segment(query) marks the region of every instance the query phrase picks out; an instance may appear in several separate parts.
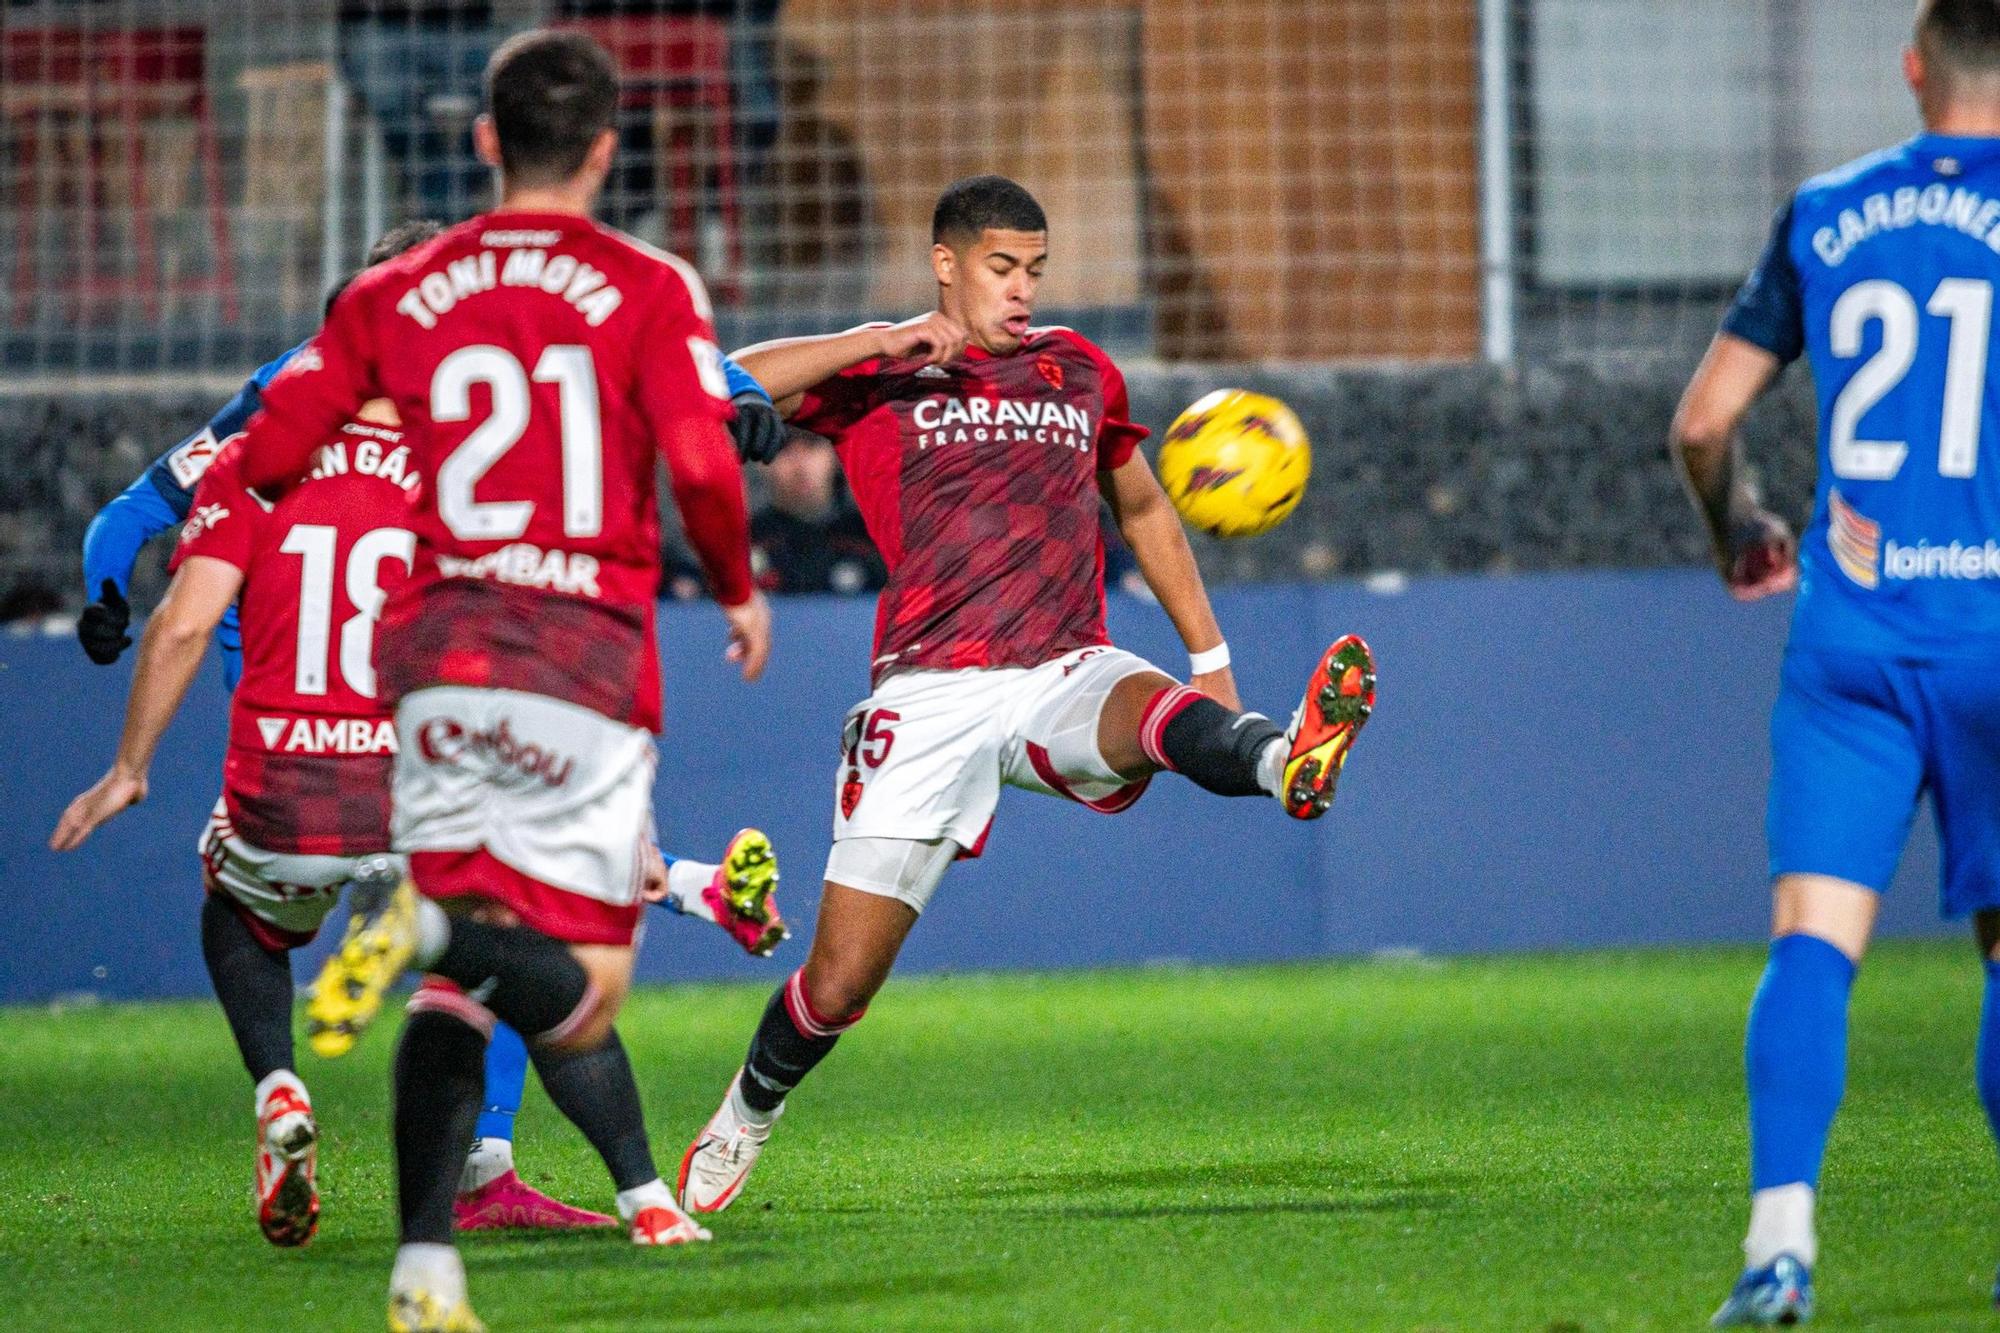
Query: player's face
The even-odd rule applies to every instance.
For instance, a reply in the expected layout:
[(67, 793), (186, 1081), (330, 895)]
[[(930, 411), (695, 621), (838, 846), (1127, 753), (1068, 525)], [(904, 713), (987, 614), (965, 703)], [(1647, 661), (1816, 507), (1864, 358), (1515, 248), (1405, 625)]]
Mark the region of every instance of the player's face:
[(1020, 346), (1030, 322), (1047, 255), (1047, 233), (988, 229), (970, 246), (952, 252), (953, 313), (965, 324), (973, 342), (994, 353), (1008, 353)]

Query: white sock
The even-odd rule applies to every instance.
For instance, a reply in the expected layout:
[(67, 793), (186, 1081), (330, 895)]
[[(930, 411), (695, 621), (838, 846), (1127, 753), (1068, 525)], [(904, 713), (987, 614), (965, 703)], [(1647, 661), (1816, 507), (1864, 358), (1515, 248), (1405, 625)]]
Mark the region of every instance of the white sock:
[(421, 970), (436, 962), (448, 946), (450, 938), (449, 918), (438, 904), (429, 899), (419, 898), (417, 906), (416, 919), (418, 938), (411, 965), (416, 969)]
[(397, 1251), (391, 1278), (390, 1293), (425, 1291), (448, 1306), (461, 1302), (466, 1298), (465, 1274), (461, 1257), (452, 1245), (433, 1243), (411, 1243), (401, 1245)]
[(641, 1210), (651, 1207), (676, 1207), (672, 1191), (657, 1177), (652, 1181), (629, 1190), (620, 1191), (616, 1196), (616, 1211), (625, 1222), (631, 1222)]
[(461, 1194), (473, 1192), (514, 1169), (513, 1145), (511, 1140), (494, 1137), (483, 1137), (475, 1140), (466, 1161), (458, 1188)]
[(281, 1087), (290, 1089), (310, 1105), (310, 1098), (304, 1084), (294, 1072), (287, 1068), (273, 1071), (257, 1084), (255, 1090), (255, 1109), (261, 1114), (267, 1100), (274, 1091)]
[(703, 894), (719, 869), (717, 865), (682, 859), (667, 867), (667, 904), (675, 911), (713, 922), (715, 918), (714, 912), (704, 899)]
[(1750, 1225), (1744, 1244), (1746, 1266), (1751, 1269), (1764, 1268), (1781, 1255), (1790, 1254), (1810, 1269), (1816, 1261), (1817, 1245), (1813, 1221), (1816, 1193), (1810, 1185), (1801, 1182), (1754, 1191)]
[(728, 1099), (733, 1114), (743, 1123), (754, 1128), (768, 1129), (783, 1109), (783, 1103), (770, 1110), (760, 1110), (749, 1105), (741, 1095), (741, 1078), (750, 1076), (747, 1070), (730, 1087)]
[(1276, 799), (1283, 800), (1283, 769), (1290, 752), (1290, 742), (1282, 735), (1268, 743), (1258, 760), (1258, 779), (1261, 786)]

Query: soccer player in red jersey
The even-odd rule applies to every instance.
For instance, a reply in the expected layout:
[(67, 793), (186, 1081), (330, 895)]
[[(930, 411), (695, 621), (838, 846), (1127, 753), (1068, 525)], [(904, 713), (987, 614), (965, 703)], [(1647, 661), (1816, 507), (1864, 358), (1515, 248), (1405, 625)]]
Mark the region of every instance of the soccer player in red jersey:
[(627, 991), (651, 830), (651, 791), (661, 704), (654, 613), (660, 544), (654, 469), (664, 454), (685, 528), (725, 614), (746, 679), (760, 676), (769, 648), (769, 610), (751, 583), (742, 480), (725, 425), (731, 409), (701, 284), (686, 264), (595, 224), (588, 216), (615, 151), (616, 75), (604, 50), (578, 33), (532, 31), (504, 43), (488, 68), (488, 111), (474, 131), (482, 157), (500, 169), (501, 206), (359, 277), (335, 303), (322, 332), (271, 383), (243, 444), (243, 478), (251, 487), (285, 489), (312, 446), (363, 401), (390, 400), (428, 482), (417, 508), (413, 570), (384, 610), (375, 661), (400, 741), (391, 776), (393, 841), (411, 876), (357, 922), (316, 985), (307, 1013), (315, 1050), (339, 1055), (379, 1010), (383, 990), (412, 964), (436, 978), (412, 1002), (396, 1056), (395, 1119), (402, 1243), (391, 1280), (390, 1323), (397, 1328), (476, 1328), (452, 1236), (452, 1192), (478, 1110), (480, 1054), (495, 1015), (524, 1034), (539, 1056), (592, 1060), (601, 1133), (589, 1133), (619, 1184), (618, 1209), (640, 1244), (706, 1239), (653, 1169), (632, 1071), (612, 1024)]
[[(890, 577), (878, 608), (872, 695), (846, 717), (832, 852), (810, 956), (768, 1004), (743, 1068), (681, 1164), (679, 1197), (693, 1212), (716, 1212), (736, 1199), (788, 1094), (863, 1014), (952, 859), (980, 853), (1003, 784), (1069, 798), (1106, 814), (1130, 807), (1156, 772), (1170, 769), (1221, 795), (1271, 795), (1299, 819), (1324, 813), (1354, 737), (1374, 705), (1374, 664), (1365, 643), (1349, 635), (1323, 654), (1288, 731), (1240, 708), (1224, 643), (1180, 523), (1137, 445), (1147, 432), (1130, 421), (1124, 379), (1103, 352), (1072, 330), (1030, 324), (1047, 252), (1047, 224), (1038, 203), (1015, 182), (989, 175), (955, 183), (939, 199), (932, 229), (938, 311), (904, 323), (763, 344), (737, 356), (797, 425), (832, 438)], [(1144, 576), (1192, 654), (1189, 686), (1109, 643), (1106, 631), (1099, 498), (1108, 500)]]
[(233, 698), (223, 794), (200, 840), (207, 891), (202, 910), (203, 956), (243, 1058), (256, 1084), (258, 1221), (266, 1238), (279, 1245), (303, 1245), (316, 1230), (319, 1205), (315, 1181), (317, 1131), (307, 1090), (293, 1070), (291, 950), (310, 941), (342, 889), (388, 849), (388, 776), (396, 741), (388, 715), (377, 703), (370, 651), (378, 603), (407, 573), (416, 541), (406, 519), (419, 478), (407, 448), (378, 404), (334, 432), (305, 481), (269, 508), (242, 485), (240, 440), (223, 449), (204, 476), (173, 558), (174, 580), (147, 627), (115, 766), (66, 810), (50, 845), (71, 851), (104, 821), (145, 798), (150, 759), (201, 663), (208, 636), (231, 604), (243, 608), (245, 674)]
[[(170, 593), (153, 618), (117, 759), (107, 775), (70, 806), (51, 844), (71, 851), (102, 823), (143, 796), (150, 758), (200, 662), (202, 639), (241, 598), (253, 627), (248, 690), (234, 698), (224, 792), (200, 840), (205, 887), (201, 926), (204, 961), (254, 1085), (258, 1127), (254, 1190), (260, 1228), (274, 1245), (303, 1245), (317, 1227), (316, 1124), (308, 1092), (293, 1069), (291, 951), (313, 938), (351, 871), (380, 868), (389, 844), (388, 757), (395, 744), (389, 711), (376, 700), (368, 646), (384, 595), (407, 571), (414, 539), (408, 529), (421, 484), (391, 405), (378, 399), (316, 456), (309, 479), (274, 509), (250, 498), (237, 474), (235, 435), (222, 443), (232, 464), (191, 496)], [(671, 857), (650, 868), (646, 898), (715, 923), (750, 953), (768, 952), (785, 933), (770, 899), (776, 865), (768, 841), (757, 830), (742, 830), (716, 866)], [(475, 1140), (455, 1203), (457, 1228), (609, 1226), (614, 1220), (552, 1199), (522, 1182), (511, 1168), (511, 1138)], [(590, 1068), (584, 1061), (557, 1061), (543, 1071), (552, 1102), (589, 1120)], [(370, 247), (370, 266), (439, 234), (438, 223), (401, 223)], [(488, 1058), (485, 1100), (501, 1096), (517, 1108), (524, 1068), (498, 1074)], [(338, 658), (330, 654), (333, 625), (340, 626)]]

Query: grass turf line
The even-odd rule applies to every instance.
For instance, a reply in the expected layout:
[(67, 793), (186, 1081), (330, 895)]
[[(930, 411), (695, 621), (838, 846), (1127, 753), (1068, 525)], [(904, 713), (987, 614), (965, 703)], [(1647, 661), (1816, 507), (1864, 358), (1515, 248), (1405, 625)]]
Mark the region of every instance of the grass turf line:
[[(794, 1102), (744, 1200), (714, 1223), (714, 1245), (640, 1252), (616, 1236), (475, 1236), (464, 1245), (476, 1308), (495, 1329), (1223, 1328), (1604, 1330), (1697, 1327), (1734, 1277), (1745, 1205), (1740, 1030), (1762, 954), (1742, 948), (1459, 961), (899, 979)], [(0, 1282), (11, 1326), (77, 1329), (378, 1329), (393, 1238), (386, 1101), (388, 1030), (339, 1063), (300, 1054), (323, 1129), (321, 1235), (306, 1251), (276, 1252), (258, 1238), (250, 1205), (251, 1092), (213, 1004), (0, 1011)], [(1882, 945), (1857, 984), (1849, 1089), (1823, 1184), (1822, 1328), (1982, 1327), (1994, 1256), (1994, 1157), (1970, 1082), (1980, 974), (1969, 943)], [(623, 1021), (665, 1174), (722, 1092), (767, 992), (733, 985), (641, 991)], [(609, 1209), (601, 1165), (530, 1081), (518, 1148), (524, 1175), (567, 1199)]]

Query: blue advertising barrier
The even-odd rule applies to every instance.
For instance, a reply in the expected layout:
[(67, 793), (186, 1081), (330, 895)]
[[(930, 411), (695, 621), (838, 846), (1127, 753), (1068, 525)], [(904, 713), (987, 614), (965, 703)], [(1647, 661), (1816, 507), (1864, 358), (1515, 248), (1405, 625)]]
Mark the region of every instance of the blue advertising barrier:
[[(1704, 572), (1654, 572), (1420, 579), (1409, 583), (1226, 587), (1215, 594), (1246, 703), (1286, 717), (1318, 651), (1341, 632), (1363, 632), (1378, 652), (1379, 706), (1327, 819), (1298, 825), (1265, 800), (1220, 800), (1166, 775), (1130, 813), (1109, 818), (1054, 799), (1009, 791), (983, 859), (954, 868), (904, 954), (907, 969), (1042, 968), (1166, 960), (1267, 960), (1399, 950), (1472, 952), (1760, 939), (1767, 921), (1762, 800), (1768, 769), (1767, 728), (1789, 603), (1735, 606)], [(126, 998), (204, 994), (195, 920), (200, 891), (194, 842), (218, 789), (226, 701), (212, 661), (160, 750), (148, 799), (68, 856), (48, 853), (45, 840), (67, 801), (102, 772), (113, 752), (131, 667), (93, 668), (70, 639), (0, 636), (0, 753), (5, 755), (7, 817), (0, 838), (0, 1002), (38, 1001), (81, 991)], [(745, 823), (772, 833), (786, 874), (781, 898), (796, 935), (773, 961), (748, 960), (709, 926), (654, 912), (639, 969), (644, 980), (783, 975), (804, 953), (827, 848), (841, 717), (865, 692), (872, 604), (807, 598), (777, 604), (777, 651), (764, 682), (748, 687), (721, 657), (723, 622), (710, 606), (666, 606), (660, 621), (669, 689), (656, 804), (664, 846), (706, 858)], [(1922, 819), (1882, 922), (1890, 933), (1935, 932), (1935, 842)], [(1118, 643), (1178, 671), (1186, 658), (1159, 610), (1115, 596), (1110, 619)]]

